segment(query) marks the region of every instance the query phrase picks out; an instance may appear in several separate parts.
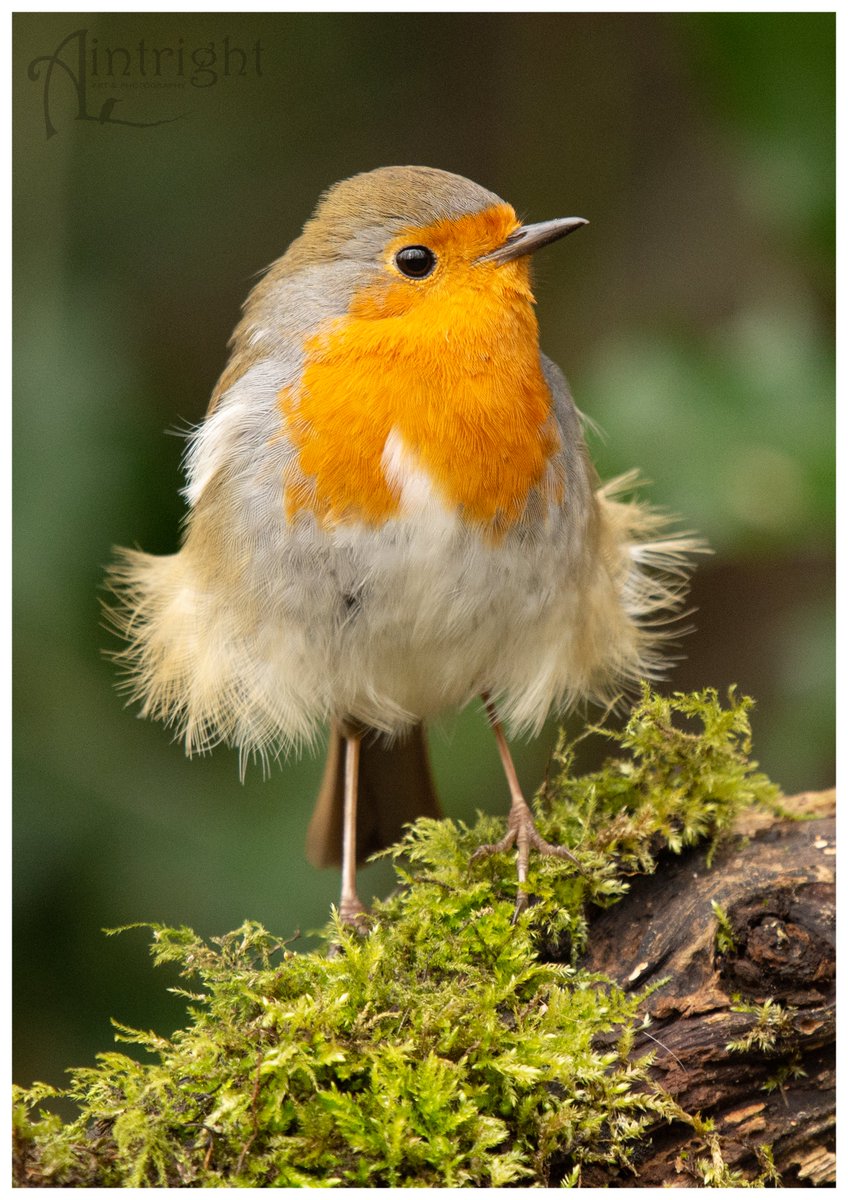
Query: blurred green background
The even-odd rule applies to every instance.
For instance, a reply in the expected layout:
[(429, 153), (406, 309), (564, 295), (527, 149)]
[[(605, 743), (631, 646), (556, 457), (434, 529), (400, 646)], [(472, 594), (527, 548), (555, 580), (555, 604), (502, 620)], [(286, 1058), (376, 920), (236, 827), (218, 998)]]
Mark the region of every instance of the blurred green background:
[[(337, 875), (307, 867), (301, 849), (321, 763), (307, 759), (240, 783), (233, 751), (188, 763), (162, 727), (136, 720), (117, 695), (98, 606), (103, 569), (115, 543), (168, 553), (178, 545), (181, 430), (200, 419), (225, 358), (225, 345), (255, 274), (286, 249), (325, 186), (351, 173), (389, 163), (423, 163), (463, 173), (507, 198), (530, 220), (584, 214), (592, 225), (537, 260), (537, 290), (543, 347), (567, 372), (578, 403), (606, 432), (590, 441), (604, 476), (638, 465), (651, 483), (650, 496), (707, 536), (716, 554), (699, 568), (692, 597), (700, 612), (670, 687), (738, 684), (756, 697), (755, 752), (787, 791), (832, 784), (834, 771), (834, 16), (825, 14), (396, 15), (37, 14), (15, 16), (15, 920), (16, 1080), (52, 1080), (111, 1045), (110, 1016), (168, 1033), (183, 1011), (148, 965), (143, 933), (106, 940), (101, 929), (143, 919), (189, 925), (208, 935), (256, 917), (280, 935), (319, 927), (336, 895)], [(477, 711), (447, 720), (433, 741), (437, 772), (449, 814), (468, 818), (478, 806), (505, 813), (508, 801), (492, 742)], [(45, 136), (45, 73), (31, 80), (27, 67), (77, 30), (86, 30), (89, 120), (78, 120), (79, 94), (68, 71), (57, 67), (48, 91), (53, 137)], [(554, 730), (518, 755), (528, 789), (541, 779)], [(105, 51), (120, 46), (134, 55), (129, 75), (109, 79)], [(152, 87), (154, 46), (170, 84), (183, 49), (183, 87)], [(368, 869), (365, 894), (388, 887), (384, 866)], [(114, 121), (169, 121), (145, 128)]]

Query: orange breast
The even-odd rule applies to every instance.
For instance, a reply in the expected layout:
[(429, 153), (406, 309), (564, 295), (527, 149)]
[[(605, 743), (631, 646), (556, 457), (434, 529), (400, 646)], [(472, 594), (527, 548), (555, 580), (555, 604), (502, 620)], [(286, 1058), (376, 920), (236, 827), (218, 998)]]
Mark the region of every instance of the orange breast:
[[(506, 206), (425, 230), (407, 231), (400, 244), (416, 239), (437, 249), (442, 276), (426, 291), (399, 279), (365, 289), (352, 299), (349, 315), (313, 336), (306, 346), (306, 364), (299, 386), (279, 394), (286, 432), (297, 448), (297, 467), (286, 482), (285, 503), (289, 518), (308, 508), (325, 524), (357, 520), (376, 525), (400, 512), (400, 491), (387, 475), (382, 457), (391, 432), (430, 477), (446, 506), (459, 510), (467, 521), (504, 530), (522, 518), (530, 491), (540, 484), (559, 445), (549, 390), (540, 368), (537, 327), (525, 261), (500, 266), (475, 264), (468, 254), (469, 236), (496, 246), (495, 236), (505, 236), (516, 223), (512, 210)], [(494, 213), (504, 229), (479, 229), (480, 220), (492, 222)]]

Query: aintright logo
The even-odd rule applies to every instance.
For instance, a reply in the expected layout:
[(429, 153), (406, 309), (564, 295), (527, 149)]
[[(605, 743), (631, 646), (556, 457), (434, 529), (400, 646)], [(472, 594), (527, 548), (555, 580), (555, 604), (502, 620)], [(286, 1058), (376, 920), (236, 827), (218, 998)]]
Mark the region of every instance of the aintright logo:
[[(54, 118), (59, 107), (75, 102), (74, 120), (141, 128), (170, 124), (187, 116), (185, 112), (154, 120), (141, 120), (135, 111), (128, 112), (122, 105), (128, 96), (113, 93), (158, 89), (206, 89), (214, 86), (223, 78), (262, 77), (262, 49), (259, 39), (248, 48), (234, 44), (228, 35), (198, 46), (186, 46), (182, 37), (170, 45), (152, 45), (144, 37), (131, 44), (110, 44), (80, 28), (64, 38), (52, 53), (35, 57), (28, 66), (28, 79), (41, 84), (45, 129), (47, 139), (59, 132)], [(111, 93), (102, 99), (93, 95), (104, 91)]]

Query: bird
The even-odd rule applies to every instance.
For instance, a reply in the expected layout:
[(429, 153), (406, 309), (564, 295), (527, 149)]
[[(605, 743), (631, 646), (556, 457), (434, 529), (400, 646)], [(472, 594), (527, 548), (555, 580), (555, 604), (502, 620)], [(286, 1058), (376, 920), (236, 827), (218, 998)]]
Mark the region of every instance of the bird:
[(341, 865), (340, 920), (354, 927), (366, 918), (357, 890), (357, 865), (394, 841), (417, 816), (441, 816), (426, 747), (426, 723), (480, 696), (503, 764), (511, 801), (506, 834), (476, 855), (516, 852), (516, 919), (527, 905), (530, 852), (574, 860), (573, 851), (542, 839), (516, 775), (507, 737), (537, 734), (546, 718), (585, 701), (604, 701), (662, 673), (699, 541), (634, 495), (634, 474), (601, 484), (588, 453), (581, 417), (561, 370), (541, 352), (531, 274), (532, 255), (589, 223), (575, 216), (525, 224), (508, 201), (462, 176), (426, 166), (395, 166), (358, 173), (327, 189), (301, 233), (249, 293), (204, 420), (190, 433), (185, 459), (187, 512), (179, 551), (165, 556), (118, 548), (109, 575), (108, 617), (124, 643), (115, 653), (131, 703), (174, 729), (190, 755), (224, 743), (238, 749), (241, 767), (313, 748), (329, 727), (326, 764), (307, 838), (307, 855), (315, 865)]

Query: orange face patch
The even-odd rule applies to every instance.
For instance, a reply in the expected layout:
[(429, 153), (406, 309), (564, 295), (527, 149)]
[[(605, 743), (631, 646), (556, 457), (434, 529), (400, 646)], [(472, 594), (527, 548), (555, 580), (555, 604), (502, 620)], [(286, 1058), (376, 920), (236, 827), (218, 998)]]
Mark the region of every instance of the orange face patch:
[[(428, 475), (447, 507), (457, 508), (468, 521), (504, 530), (522, 518), (530, 491), (541, 484), (559, 442), (552, 416), (550, 393), (542, 373), (528, 267), (523, 258), (499, 266), (476, 260), (502, 243), (519, 224), (510, 205), (499, 205), (477, 214), (406, 231), (386, 247), (384, 278), (353, 296), (348, 315), (312, 337), (306, 344), (306, 365), (297, 391), (280, 393), (280, 405), (288, 435), (298, 451), (299, 482), (292, 476), (285, 487), (288, 518), (307, 508), (323, 522), (363, 521), (375, 525), (400, 512), (400, 491), (387, 475), (383, 457), (390, 432)], [(427, 245), (436, 255), (436, 268), (426, 279), (408, 280), (394, 264), (394, 255), (405, 245)]]

